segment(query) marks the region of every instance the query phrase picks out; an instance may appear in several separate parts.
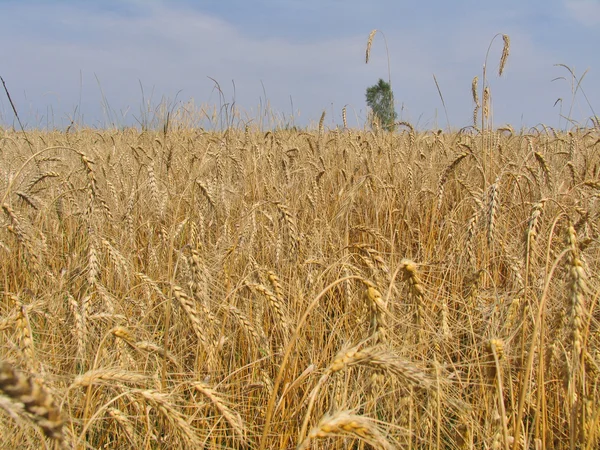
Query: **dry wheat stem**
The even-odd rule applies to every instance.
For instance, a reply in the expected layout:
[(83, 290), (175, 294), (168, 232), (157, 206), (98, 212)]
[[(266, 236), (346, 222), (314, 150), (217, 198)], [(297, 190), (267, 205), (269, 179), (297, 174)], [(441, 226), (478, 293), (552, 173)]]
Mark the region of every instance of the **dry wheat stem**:
[(502, 374), (500, 365), (500, 361), (504, 354), (504, 344), (502, 340), (498, 339), (491, 339), (488, 343), (488, 348), (491, 353), (494, 364), (496, 378), (497, 396), (500, 413), (500, 420), (502, 425), (503, 441), (505, 450), (509, 450), (509, 440), (506, 415), (506, 412), (504, 400), (504, 392)]
[[(570, 318), (571, 334), (573, 349), (573, 362), (577, 367), (581, 356), (583, 342), (582, 341), (582, 334), (586, 312), (584, 295), (585, 291), (585, 273), (581, 259), (578, 253), (576, 231), (571, 223), (567, 230), (567, 238), (570, 252), (569, 256), (570, 270)], [(573, 370), (577, 371), (576, 366)]]
[(547, 273), (545, 284), (539, 303), (538, 310), (531, 336), (531, 342), (527, 356), (524, 372), (524, 377), (521, 383), (521, 389), (519, 393), (516, 419), (514, 423), (514, 430), (513, 434), (515, 441), (514, 440), (513, 450), (517, 450), (521, 431), (521, 422), (523, 418), (525, 406), (525, 401), (533, 364), (533, 360), (535, 356), (535, 347), (537, 343), (537, 336), (542, 324), (542, 319), (548, 296), (548, 292), (551, 280), (553, 279), (554, 273), (562, 259), (571, 250), (567, 249), (562, 252), (555, 260)]
[(362, 277), (351, 275), (334, 281), (323, 289), (313, 300), (307, 307), (304, 313), (300, 319), (284, 350), (282, 359), (273, 387), (273, 391), (269, 399), (265, 416), (265, 421), (259, 447), (260, 450), (265, 450), (267, 443), (267, 437), (270, 430), (271, 422), (276, 396), (288, 361), (301, 329), (306, 321), (310, 313), (323, 297), (331, 289), (341, 283), (352, 280), (362, 280)]

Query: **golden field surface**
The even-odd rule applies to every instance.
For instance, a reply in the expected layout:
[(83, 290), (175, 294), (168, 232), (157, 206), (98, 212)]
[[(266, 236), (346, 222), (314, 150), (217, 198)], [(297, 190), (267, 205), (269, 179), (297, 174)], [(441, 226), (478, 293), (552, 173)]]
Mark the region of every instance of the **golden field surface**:
[(600, 133), (594, 128), (562, 132), (542, 127), (518, 133), (510, 131), (417, 132), (404, 123), (394, 133), (353, 130), (282, 130), (263, 133), (248, 128), (214, 132), (190, 129), (156, 132), (129, 129), (64, 132), (2, 132), (0, 139), (0, 444), (1, 448), (156, 449), (470, 449), (596, 449), (600, 432), (599, 235)]

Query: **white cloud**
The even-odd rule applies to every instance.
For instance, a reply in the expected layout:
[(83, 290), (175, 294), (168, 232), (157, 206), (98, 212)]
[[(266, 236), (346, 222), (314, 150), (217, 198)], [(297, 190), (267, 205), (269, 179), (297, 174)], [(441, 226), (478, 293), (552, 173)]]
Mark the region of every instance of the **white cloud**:
[[(33, 117), (28, 123), (35, 123), (35, 113), (46, 114), (48, 105), (58, 116), (73, 112), (82, 91), (82, 108), (90, 124), (101, 124), (102, 112), (97, 76), (111, 108), (137, 113), (142, 105), (139, 80), (143, 83), (146, 100), (154, 87), (154, 102), (158, 103), (163, 95), (173, 99), (181, 89), (178, 100), (194, 98), (196, 104), (220, 102), (210, 75), (220, 83), (228, 103), (233, 99), (235, 81), (237, 106), (254, 115), (260, 102), (265, 103), (263, 83), (271, 108), (287, 116), (291, 115), (290, 95), (294, 105), (294, 113), (301, 111), (300, 125), (318, 120), (323, 108), (327, 110), (327, 124), (334, 118), (339, 124), (341, 108), (347, 104), (364, 118), (366, 87), (388, 76), (384, 42), (379, 35), (375, 38), (369, 65), (364, 64), (364, 51), (372, 17), (349, 30), (342, 23), (334, 25), (327, 38), (315, 39), (308, 29), (305, 39), (294, 39), (262, 33), (255, 35), (228, 21), (189, 7), (158, 1), (129, 0), (127, 11), (93, 10), (79, 2), (73, 6), (63, 3), (50, 6), (42, 2), (34, 9), (12, 2), (10, 14), (0, 17), (0, 38), (12, 45), (0, 47), (1, 72), (19, 106)], [(392, 80), (397, 101), (405, 106), (403, 118), (418, 123), (421, 127), (432, 126), (437, 113), (439, 124), (443, 126), (442, 107), (432, 76), (436, 75), (449, 110), (452, 125), (459, 127), (469, 124), (471, 113), (470, 84), (473, 76), (478, 75), (493, 31), (507, 32), (511, 37), (513, 46), (503, 80), (491, 79), (498, 123), (510, 122), (518, 126), (522, 112), (529, 125), (542, 121), (549, 123), (558, 114), (551, 106), (564, 86), (548, 81), (562, 74), (551, 67), (558, 62), (573, 64), (533, 37), (531, 27), (516, 26), (513, 13), (500, 17), (482, 13), (478, 16), (438, 22), (424, 28), (407, 19), (398, 27), (384, 27), (390, 52)], [(503, 42), (500, 38), (492, 48), (489, 64), (490, 74), (496, 71)], [(0, 119), (11, 116), (10, 109), (0, 95)], [(591, 87), (587, 93), (593, 104), (598, 95)], [(344, 12), (349, 15), (354, 11), (351, 1)], [(84, 81), (80, 87), (80, 70)]]
[(573, 18), (584, 25), (590, 27), (595, 26), (600, 24), (600, 1), (596, 0), (566, 0), (566, 5), (567, 9)]
[(195, 97), (198, 103), (209, 100), (219, 102), (208, 75), (219, 81), (229, 101), (234, 92), (230, 80), (236, 81), (238, 106), (249, 109), (256, 107), (263, 96), (262, 80), (274, 109), (289, 110), (289, 95), (297, 108), (304, 110), (313, 109), (313, 116), (332, 102), (344, 104), (338, 87), (345, 84), (344, 78), (355, 80), (357, 69), (362, 69), (360, 49), (362, 43), (353, 38), (300, 44), (278, 39), (256, 39), (245, 36), (224, 21), (190, 9), (172, 8), (157, 2), (145, 10), (143, 15), (129, 17), (106, 13), (94, 13), (74, 8), (43, 8), (36, 12), (65, 27), (62, 36), (43, 40), (27, 34), (13, 40), (14, 44), (0, 59), (8, 63), (5, 77), (19, 93), (27, 90), (29, 99), (40, 98), (45, 91), (56, 90), (63, 103), (75, 104), (78, 99), (80, 70), (84, 78), (84, 96), (97, 98), (96, 73), (110, 104), (117, 109), (141, 103), (138, 79), (146, 86), (147, 92), (154, 86), (158, 99), (163, 94), (173, 97), (178, 90), (183, 90), (180, 98)]

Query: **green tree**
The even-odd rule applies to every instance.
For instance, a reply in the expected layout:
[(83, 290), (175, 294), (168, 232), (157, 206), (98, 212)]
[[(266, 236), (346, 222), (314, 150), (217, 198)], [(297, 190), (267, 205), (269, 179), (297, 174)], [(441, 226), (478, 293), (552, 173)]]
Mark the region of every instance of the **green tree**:
[(367, 104), (371, 109), (373, 113), (373, 119), (378, 121), (383, 128), (389, 131), (393, 131), (395, 128), (395, 123), (397, 116), (394, 105), (394, 98), (390, 83), (386, 82), (382, 79), (379, 79), (378, 83), (366, 89), (366, 100)]

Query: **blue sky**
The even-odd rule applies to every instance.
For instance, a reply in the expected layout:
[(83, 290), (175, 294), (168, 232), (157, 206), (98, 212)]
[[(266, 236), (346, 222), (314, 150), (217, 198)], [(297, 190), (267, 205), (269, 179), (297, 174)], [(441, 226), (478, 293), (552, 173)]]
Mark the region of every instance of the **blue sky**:
[[(469, 0), (414, 2), (394, 0), (256, 0), (186, 0), (58, 1), (0, 0), (0, 72), (23, 121), (30, 127), (67, 126), (73, 117), (91, 127), (134, 124), (142, 119), (144, 108), (154, 109), (164, 98), (167, 104), (190, 109), (219, 104), (219, 96), (210, 77), (218, 81), (227, 103), (235, 99), (240, 122), (258, 121), (260, 108), (268, 104), (278, 120), (303, 126), (317, 121), (323, 110), (327, 111), (326, 124), (331, 127), (341, 123), (341, 109), (347, 104), (350, 126), (362, 126), (366, 117), (365, 88), (388, 76), (384, 41), (379, 33), (375, 38), (369, 65), (365, 64), (365, 45), (371, 29), (384, 31), (390, 52), (391, 76), (399, 116), (423, 129), (446, 126), (446, 118), (432, 75), (436, 76), (447, 106), (450, 124), (454, 129), (472, 124), (471, 80), (480, 73), (490, 41), (497, 32), (511, 36), (511, 53), (502, 79), (496, 75), (503, 40), (495, 40), (488, 63), (494, 125), (509, 123), (516, 128), (542, 123), (564, 127), (567, 123), (561, 114), (583, 124), (593, 113), (590, 105), (600, 116), (600, 61), (597, 48), (600, 38), (600, 0), (510, 0), (491, 2)], [(0, 90), (0, 125), (14, 125), (14, 117), (5, 93)], [(574, 100), (570, 72), (554, 64), (567, 64), (579, 77), (588, 71)]]

